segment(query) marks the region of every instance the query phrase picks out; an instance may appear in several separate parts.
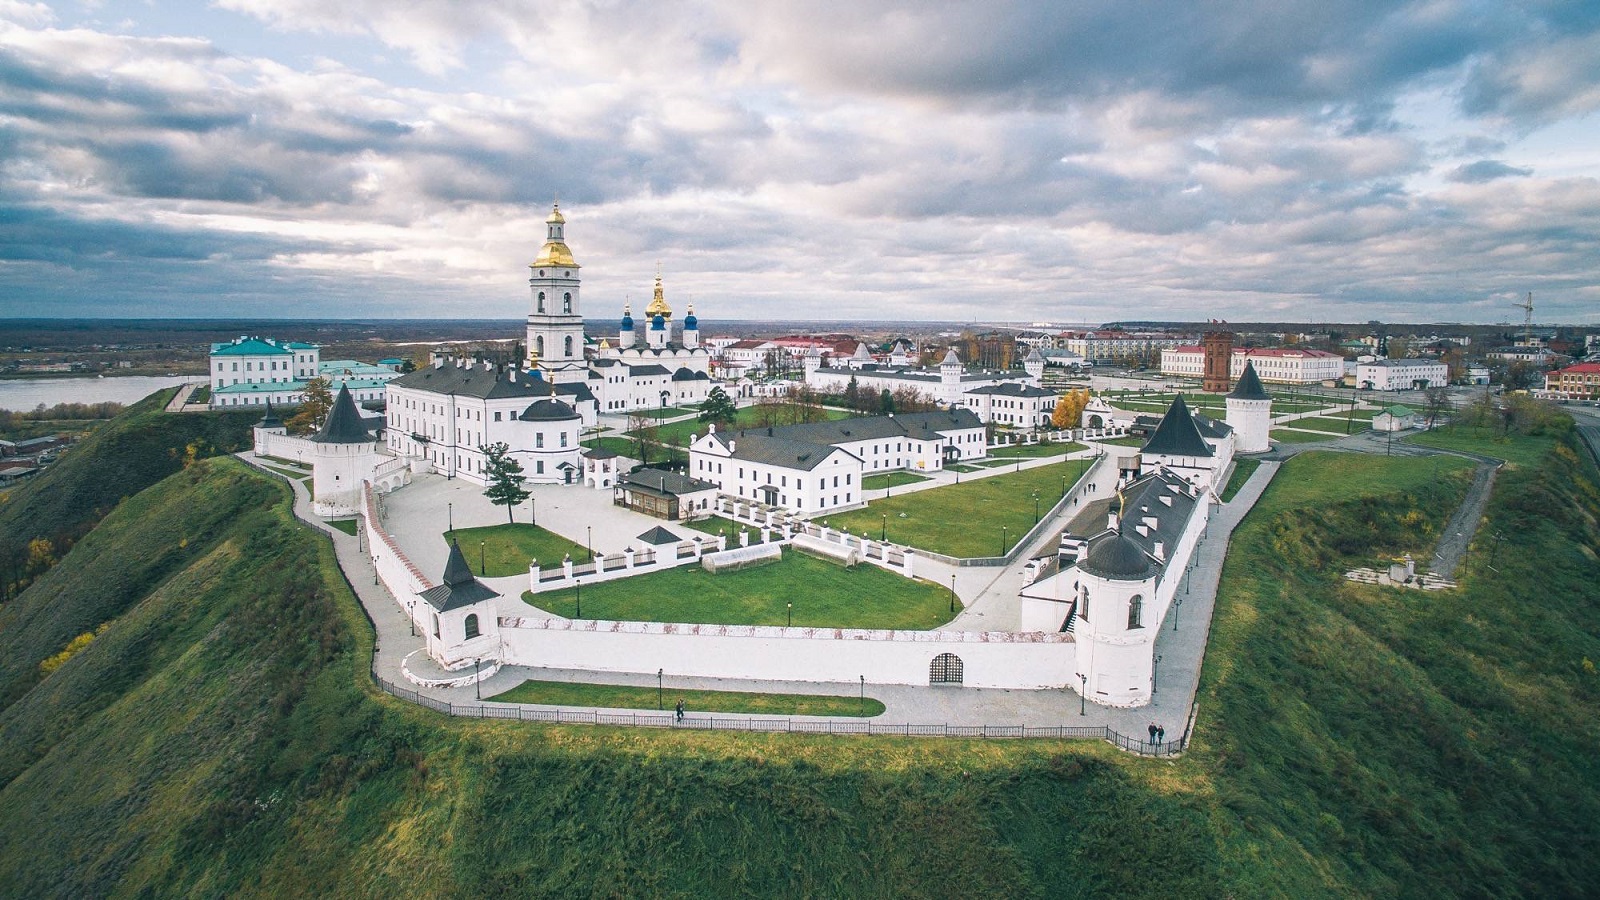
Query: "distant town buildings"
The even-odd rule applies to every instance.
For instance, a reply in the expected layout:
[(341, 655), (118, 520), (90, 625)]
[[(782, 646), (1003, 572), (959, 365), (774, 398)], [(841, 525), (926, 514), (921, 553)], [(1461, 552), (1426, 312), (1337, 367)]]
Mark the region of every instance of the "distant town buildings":
[(1358, 363), (1355, 368), (1356, 385), (1361, 389), (1383, 391), (1412, 390), (1449, 384), (1448, 366), (1444, 363), (1430, 359), (1387, 359)]
[(1553, 396), (1561, 399), (1580, 400), (1600, 400), (1600, 363), (1589, 362), (1576, 364), (1547, 373), (1545, 377), (1545, 389)]
[[(1246, 348), (1234, 347), (1231, 352), (1230, 373), (1232, 379), (1237, 379), (1242, 373), (1247, 362), (1253, 363), (1260, 380), (1267, 383), (1290, 384), (1317, 384), (1327, 381), (1337, 381), (1344, 377), (1344, 360), (1341, 355), (1325, 351), (1294, 348)], [(1161, 355), (1161, 374), (1200, 379), (1204, 376), (1205, 353), (1203, 346), (1187, 345), (1164, 350)]]

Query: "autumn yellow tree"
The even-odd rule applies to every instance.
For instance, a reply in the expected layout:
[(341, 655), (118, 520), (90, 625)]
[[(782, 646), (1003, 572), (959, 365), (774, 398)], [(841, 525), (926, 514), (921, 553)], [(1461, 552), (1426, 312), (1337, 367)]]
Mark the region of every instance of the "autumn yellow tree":
[(1052, 426), (1059, 430), (1069, 429), (1079, 427), (1082, 414), (1090, 399), (1089, 389), (1068, 390), (1059, 398), (1052, 415)]

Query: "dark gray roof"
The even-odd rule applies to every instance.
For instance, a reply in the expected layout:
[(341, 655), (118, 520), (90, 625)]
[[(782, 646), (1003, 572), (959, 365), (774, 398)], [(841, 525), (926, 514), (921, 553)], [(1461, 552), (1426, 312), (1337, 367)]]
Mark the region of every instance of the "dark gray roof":
[(618, 480), (632, 489), (637, 489), (664, 496), (673, 496), (718, 489), (716, 484), (686, 476), (680, 473), (656, 468), (646, 468), (633, 472), (623, 474)]
[(1198, 429), (1203, 437), (1221, 439), (1232, 433), (1234, 429), (1224, 421), (1214, 419), (1199, 413), (1195, 413), (1193, 418)]
[(965, 393), (972, 394), (997, 395), (1009, 397), (1028, 398), (1053, 397), (1057, 396), (1055, 392), (1018, 381), (1009, 381), (998, 384), (972, 389)]
[(581, 451), (581, 455), (590, 459), (601, 460), (617, 458), (619, 454), (598, 447), (596, 448), (587, 448)]
[(562, 421), (576, 419), (581, 417), (566, 403), (556, 399), (547, 398), (533, 401), (517, 418), (522, 421)]
[(644, 365), (629, 365), (629, 372), (630, 376), (642, 376), (665, 375), (669, 374), (667, 369), (661, 365), (653, 364), (648, 364)]
[(677, 371), (673, 373), (671, 380), (676, 381), (710, 380), (705, 372), (696, 372), (685, 367), (681, 367)]
[(1142, 452), (1147, 453), (1197, 457), (1208, 457), (1213, 455), (1213, 451), (1203, 438), (1181, 394), (1176, 397), (1154, 432), (1144, 446)]
[(1266, 393), (1252, 362), (1247, 360), (1246, 365), (1233, 391), (1226, 396), (1234, 399), (1251, 400), (1271, 400), (1271, 396)]
[(683, 539), (662, 527), (657, 526), (637, 536), (637, 538), (647, 544), (656, 546), (680, 543)]
[(257, 427), (266, 428), (274, 428), (282, 426), (282, 422), (276, 415), (272, 407), (270, 399), (266, 401), (264, 414)]
[(911, 437), (928, 440), (936, 439), (938, 432), (982, 428), (982, 423), (971, 409), (958, 408), (954, 410), (900, 415), (856, 417), (848, 419), (791, 425), (774, 428), (771, 436), (817, 444), (831, 445), (858, 441), (897, 437)]
[(314, 443), (365, 443), (373, 440), (363, 423), (347, 386), (341, 385), (339, 392), (335, 398), (330, 412), (321, 430), (311, 439)]
[(452, 541), (450, 553), (444, 573), (443, 582), (439, 585), (419, 593), (419, 597), (440, 612), (452, 610), (499, 596), (499, 594), (481, 583), (472, 573), (457, 542)]
[[(481, 365), (460, 366), (448, 364), (440, 367), (428, 367), (396, 378), (387, 383), (395, 386), (482, 399), (533, 398), (551, 395), (551, 384), (531, 372), (518, 371), (514, 379), (511, 374), (496, 368), (487, 369)], [(556, 385), (556, 393), (568, 393), (571, 385)]]
[(1104, 536), (1092, 543), (1086, 556), (1078, 563), (1078, 567), (1086, 573), (1107, 579), (1140, 581), (1150, 577), (1160, 569), (1151, 558), (1137, 545), (1119, 532), (1109, 532)]
[(735, 435), (724, 432), (716, 432), (715, 437), (726, 445), (732, 443), (731, 458), (790, 468), (812, 470), (835, 452), (845, 452), (829, 445), (761, 434)]

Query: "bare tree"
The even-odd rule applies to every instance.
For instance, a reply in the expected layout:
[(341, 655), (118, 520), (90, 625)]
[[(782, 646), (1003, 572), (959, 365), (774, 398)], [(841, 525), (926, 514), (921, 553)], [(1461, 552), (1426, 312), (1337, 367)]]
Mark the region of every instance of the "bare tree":
[(641, 463), (649, 464), (650, 456), (659, 437), (659, 422), (644, 409), (636, 409), (628, 413), (628, 433), (634, 440), (635, 454)]
[(1451, 408), (1450, 393), (1446, 386), (1435, 386), (1425, 389), (1427, 421), (1427, 428), (1432, 429), (1438, 420), (1447, 410)]

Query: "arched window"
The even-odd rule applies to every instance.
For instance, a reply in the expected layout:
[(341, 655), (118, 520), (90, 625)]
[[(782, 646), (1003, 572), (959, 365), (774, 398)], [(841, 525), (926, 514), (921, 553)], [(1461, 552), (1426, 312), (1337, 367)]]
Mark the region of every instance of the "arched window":
[(1089, 621), (1089, 603), (1090, 597), (1086, 586), (1081, 591), (1079, 599), (1079, 617), (1085, 621)]
[(536, 343), (535, 341), (536, 350), (539, 356), (543, 357), (545, 352), (544, 339), (542, 335), (536, 337)]
[(545, 313), (545, 302), (546, 296), (544, 292), (539, 292), (537, 295), (537, 313)]
[(570, 292), (564, 294), (563, 311), (564, 314), (571, 314), (572, 310), (572, 296)]
[(478, 637), (480, 633), (478, 616), (475, 614), (470, 614), (465, 617), (464, 623), (465, 631), (465, 639), (470, 639)]
[(1142, 596), (1136, 595), (1131, 598), (1129, 606), (1128, 623), (1128, 629), (1142, 628)]
[(567, 336), (564, 340), (564, 356), (569, 357), (573, 356), (573, 339), (571, 336)]

